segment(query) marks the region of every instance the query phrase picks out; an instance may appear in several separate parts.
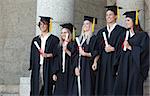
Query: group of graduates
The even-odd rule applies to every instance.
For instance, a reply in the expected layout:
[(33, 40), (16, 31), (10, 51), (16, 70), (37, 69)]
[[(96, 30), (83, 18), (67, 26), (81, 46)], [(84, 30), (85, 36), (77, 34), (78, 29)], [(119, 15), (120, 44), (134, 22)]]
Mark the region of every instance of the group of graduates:
[(89, 16), (84, 16), (84, 20), (81, 32), (79, 36), (74, 37), (75, 26), (70, 23), (61, 24), (61, 34), (59, 38), (53, 35), (51, 31), (51, 24), (52, 18), (50, 17), (40, 16), (41, 18), (38, 26), (41, 30), (41, 34), (33, 38), (31, 46), (30, 60), (31, 80), (31, 88), (30, 95), (33, 96), (96, 96), (102, 96), (106, 95), (113, 96), (143, 95), (143, 84), (148, 76), (149, 66), (149, 37), (147, 33), (143, 31), (141, 27), (137, 16), (139, 11), (128, 11), (122, 14), (126, 16), (125, 21), (127, 28), (125, 28), (117, 24), (116, 22), (118, 14), (117, 10), (122, 8), (117, 6), (113, 5), (111, 6), (106, 6), (106, 26), (98, 31), (97, 34), (94, 34), (94, 25), (97, 24), (97, 18)]

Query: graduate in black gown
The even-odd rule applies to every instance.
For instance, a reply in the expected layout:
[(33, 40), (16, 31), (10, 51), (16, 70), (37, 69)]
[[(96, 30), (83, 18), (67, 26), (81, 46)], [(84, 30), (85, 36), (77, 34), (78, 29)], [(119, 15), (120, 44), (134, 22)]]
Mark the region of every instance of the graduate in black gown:
[[(70, 57), (71, 59), (71, 46), (73, 45), (71, 45), (73, 37), (72, 39), (72, 32), (74, 32), (75, 27), (70, 23), (66, 23), (59, 26), (62, 26), (61, 34), (60, 39), (60, 43), (58, 47), (58, 53), (59, 55), (57, 59), (57, 62), (59, 66), (59, 70), (57, 70), (57, 78), (55, 90), (54, 95), (57, 96), (61, 95), (62, 96), (67, 96), (68, 94), (68, 90), (69, 84), (73, 77), (70, 76), (72, 76), (71, 73), (72, 73), (70, 61), (71, 61)], [(65, 58), (64, 59), (63, 54), (65, 54)]]
[(59, 38), (58, 38), (50, 33), (52, 32), (48, 32), (51, 30), (51, 17), (40, 16), (40, 18), (41, 18), (39, 23), (39, 27), (41, 31), (41, 34), (33, 38), (31, 45), (30, 60), (30, 66), (29, 70), (31, 70), (31, 88), (30, 95), (33, 96), (48, 96), (52, 95), (52, 77), (55, 73), (56, 66), (55, 62), (55, 58), (57, 54), (56, 53), (57, 50), (56, 50), (59, 43)]
[[(69, 94), (74, 96), (76, 95), (79, 96), (91, 96), (92, 94), (92, 83), (91, 79), (92, 79), (91, 73), (92, 67), (91, 67), (93, 63), (93, 58), (94, 58), (96, 53), (95, 53), (93, 49), (94, 49), (96, 42), (95, 44), (96, 40), (95, 37), (92, 32), (93, 30), (91, 29), (93, 29), (92, 25), (97, 23), (97, 19), (93, 17), (88, 16), (84, 16), (84, 21), (83, 23), (81, 35), (78, 38), (79, 42), (81, 45), (82, 46), (78, 46), (76, 41), (76, 44), (74, 46), (74, 50), (75, 50), (73, 54), (71, 55), (73, 55), (73, 59), (71, 61), (74, 65), (74, 72), (76, 76), (75, 75), (74, 83), (72, 87), (72, 94)], [(80, 57), (79, 55), (80, 53)], [(79, 65), (80, 63), (80, 67)]]
[[(120, 56), (117, 62), (116, 61), (116, 66), (118, 66), (116, 81), (114, 89), (114, 94), (117, 95), (131, 95), (142, 96), (143, 94), (143, 84), (147, 77), (148, 77), (149, 63), (149, 38), (148, 34), (141, 29), (137, 14), (138, 14), (138, 11), (128, 11), (123, 14), (126, 15), (126, 22), (125, 20), (128, 30), (129, 28), (128, 32), (129, 34), (128, 39), (125, 40), (123, 44), (124, 45), (121, 52)], [(125, 48), (126, 46), (126, 50), (122, 50)]]
[[(112, 5), (114, 6), (106, 6), (107, 9), (106, 14), (106, 18), (107, 26), (99, 30), (99, 32), (97, 34), (97, 42), (96, 44), (98, 48), (99, 58), (97, 62), (97, 71), (96, 87), (95, 94), (99, 96), (100, 95), (112, 95), (113, 91), (114, 84), (115, 80), (114, 66), (113, 63), (117, 57), (121, 49), (121, 46), (123, 42), (124, 38), (124, 37), (126, 30), (125, 28), (121, 26), (116, 23), (117, 17), (117, 10), (122, 8), (117, 6)], [(108, 44), (105, 44), (106, 40), (104, 40), (103, 36), (103, 32), (105, 32)]]

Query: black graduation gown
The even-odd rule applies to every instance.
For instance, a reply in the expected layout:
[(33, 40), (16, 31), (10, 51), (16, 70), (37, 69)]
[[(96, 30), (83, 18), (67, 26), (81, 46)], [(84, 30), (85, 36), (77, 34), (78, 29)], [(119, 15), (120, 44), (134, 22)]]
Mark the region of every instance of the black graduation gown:
[(122, 51), (118, 60), (118, 64), (116, 65), (120, 66), (118, 68), (118, 77), (117, 75), (114, 89), (114, 94), (117, 95), (143, 95), (143, 84), (146, 79), (148, 75), (149, 65), (149, 37), (147, 33), (145, 32), (139, 32), (141, 33), (136, 33), (133, 37), (129, 38), (129, 44), (132, 46), (132, 50)]
[[(55, 90), (54, 95), (55, 96), (61, 95), (64, 96), (68, 95), (68, 87), (69, 81), (71, 77), (70, 76), (70, 63), (71, 59), (69, 58), (71, 58), (66, 52), (65, 57), (66, 55), (65, 60), (65, 72), (62, 72), (62, 67), (63, 69), (62, 62), (62, 55), (63, 53), (62, 46), (59, 45), (58, 48), (59, 49), (58, 53), (59, 55), (57, 59), (59, 67), (59, 69), (57, 73), (57, 78)], [(67, 46), (67, 49), (70, 50), (70, 44), (71, 46), (70, 42)]]
[[(53, 55), (53, 57), (51, 58), (44, 58), (43, 70), (43, 74), (44, 86), (42, 87), (43, 91), (42, 89), (42, 95), (43, 95), (46, 96), (51, 95), (52, 93), (52, 79), (50, 79), (53, 73), (54, 75), (55, 71), (55, 66), (56, 68), (55, 63), (56, 51), (59, 41), (59, 39), (55, 36), (51, 34), (46, 41), (45, 49), (45, 53), (52, 53)], [(40, 91), (39, 88), (39, 84), (40, 66), (39, 61), (40, 63), (40, 55), (39, 51), (36, 47), (34, 43), (34, 40), (35, 42), (36, 40), (40, 47), (41, 45), (41, 41), (40, 36), (36, 36), (38, 37), (33, 38), (31, 46), (30, 59), (30, 66), (29, 70), (31, 70), (32, 71), (31, 76), (31, 88), (30, 95), (33, 96), (37, 96), (41, 95), (39, 92)]]
[(70, 61), (70, 69), (69, 76), (68, 89), (68, 96), (72, 96), (73, 94), (73, 96), (77, 95), (77, 88), (76, 83), (77, 85), (77, 80), (76, 76), (74, 72), (74, 70), (76, 66), (75, 64), (76, 64), (79, 62), (75, 59), (77, 59), (78, 52), (76, 51), (78, 51), (76, 46), (77, 46), (75, 41), (73, 41), (70, 45), (71, 56)]
[[(80, 63), (81, 67), (80, 71), (81, 85), (81, 95), (84, 96), (91, 96), (92, 92), (92, 84), (91, 77), (92, 79), (91, 73), (91, 69), (92, 71), (91, 67), (93, 63), (93, 59), (96, 55), (97, 53), (93, 50), (95, 46), (96, 42), (95, 36), (92, 36), (90, 40), (89, 44), (86, 44), (86, 40), (83, 44), (82, 47), (83, 48), (85, 52), (90, 52), (92, 55), (91, 59), (90, 57), (87, 57), (81, 56)], [(74, 67), (73, 66), (73, 71), (76, 71), (74, 70), (76, 66), (77, 67), (78, 67), (79, 53), (78, 47), (76, 43), (74, 45), (74, 49), (73, 47), (74, 50), (72, 54), (72, 55), (71, 59), (72, 57), (71, 63), (72, 63)], [(78, 96), (78, 91), (77, 80), (77, 76), (73, 75), (75, 76), (73, 82), (71, 90), (69, 92), (71, 93), (68, 95)]]
[[(113, 29), (111, 33), (110, 38), (108, 38), (108, 34), (107, 27), (102, 28), (98, 33), (97, 36), (97, 44), (96, 44), (98, 48), (97, 47), (100, 57), (100, 58), (98, 62), (98, 70), (97, 74), (96, 85), (95, 94), (98, 95), (112, 95), (113, 91), (114, 81), (115, 83), (115, 78), (114, 74), (115, 69), (113, 65), (113, 63), (117, 57), (121, 49), (121, 46), (124, 39), (124, 34), (125, 36), (126, 29), (118, 25), (116, 25), (114, 29)], [(114, 52), (110, 52), (110, 53), (105, 52), (105, 48), (104, 50), (105, 45), (103, 37), (102, 32), (105, 32), (107, 37), (108, 43), (115, 48), (115, 51)]]

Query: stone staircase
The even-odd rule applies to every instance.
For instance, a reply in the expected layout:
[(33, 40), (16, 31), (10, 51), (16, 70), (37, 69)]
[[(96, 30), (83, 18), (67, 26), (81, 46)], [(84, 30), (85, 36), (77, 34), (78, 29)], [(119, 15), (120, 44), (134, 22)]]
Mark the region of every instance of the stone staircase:
[(19, 96), (19, 94), (0, 94), (0, 96)]
[[(29, 96), (30, 90), (30, 78), (28, 77), (21, 77), (20, 80), (20, 85), (0, 85), (0, 96)], [(142, 96), (150, 96), (150, 73), (149, 71), (149, 76), (147, 80), (145, 81), (144, 86), (144, 95)]]
[(30, 90), (30, 78), (28, 77), (21, 77), (20, 80), (20, 85), (0, 85), (0, 96), (29, 96)]
[(19, 85), (0, 85), (0, 96), (19, 96)]

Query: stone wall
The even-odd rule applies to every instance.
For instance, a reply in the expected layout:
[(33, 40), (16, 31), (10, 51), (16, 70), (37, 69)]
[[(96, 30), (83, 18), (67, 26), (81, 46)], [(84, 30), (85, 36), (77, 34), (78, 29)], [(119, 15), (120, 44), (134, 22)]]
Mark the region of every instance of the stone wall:
[(75, 0), (75, 5), (74, 20), (75, 26), (77, 27), (77, 31), (78, 35), (80, 33), (84, 18), (85, 15), (90, 16), (92, 16), (98, 18), (98, 24), (95, 26), (96, 30), (94, 31), (97, 31), (102, 27), (105, 25), (105, 10), (104, 6), (107, 4), (106, 0)]
[[(36, 34), (35, 30), (36, 26), (36, 11), (37, 0), (0, 0), (0, 29), (0, 53), (1, 51), (0, 58), (0, 95), (3, 94), (19, 94), (19, 83), (20, 77), (24, 77), (29, 76), (29, 72), (27, 70), (29, 66), (29, 62), (30, 44), (32, 39)], [(77, 28), (77, 32), (79, 35), (81, 28), (82, 24), (84, 15), (86, 15), (93, 16), (98, 18), (98, 23), (96, 26), (96, 31), (100, 30), (99, 29), (105, 25), (105, 10), (104, 6), (108, 4), (109, 5), (114, 4), (115, 0), (74, 0), (75, 1), (74, 16), (74, 20), (73, 20)], [(150, 0), (145, 0), (145, 31), (150, 32), (150, 5)], [(150, 77), (145, 84), (145, 94), (149, 94), (149, 89)]]
[(3, 93), (14, 93), (18, 92), (19, 89), (17, 85), (19, 84), (20, 77), (27, 76), (29, 75), (29, 72), (27, 71), (29, 64), (29, 56), (30, 46), (31, 40), (35, 34), (36, 8), (36, 0), (0, 0), (0, 22), (0, 53), (1, 51), (0, 58), (0, 94)]
[[(145, 31), (148, 32), (148, 33), (150, 37), (150, 0), (145, 0), (144, 4), (145, 6), (145, 11), (144, 9), (145, 13)], [(144, 94), (145, 96), (149, 96), (150, 94), (150, 90), (149, 92), (150, 88), (150, 69), (149, 71), (149, 76), (145, 83), (144, 84)], [(149, 58), (149, 60), (150, 60), (150, 59)]]
[(150, 35), (150, 0), (145, 0), (145, 31), (149, 32), (149, 37)]

